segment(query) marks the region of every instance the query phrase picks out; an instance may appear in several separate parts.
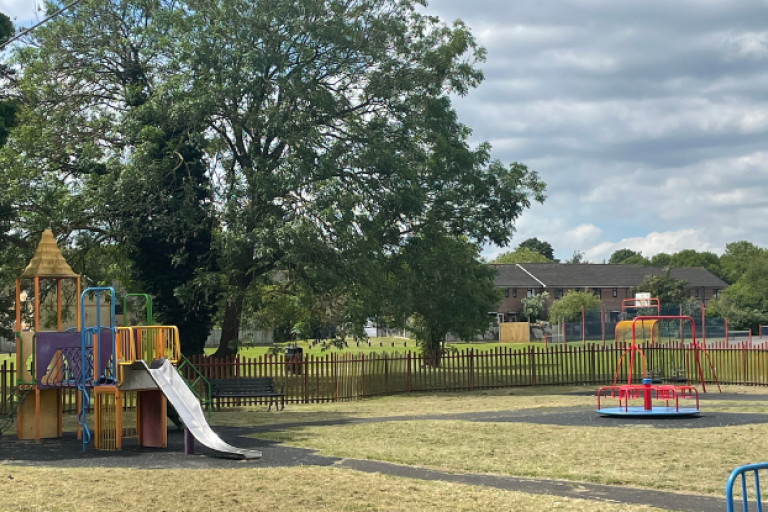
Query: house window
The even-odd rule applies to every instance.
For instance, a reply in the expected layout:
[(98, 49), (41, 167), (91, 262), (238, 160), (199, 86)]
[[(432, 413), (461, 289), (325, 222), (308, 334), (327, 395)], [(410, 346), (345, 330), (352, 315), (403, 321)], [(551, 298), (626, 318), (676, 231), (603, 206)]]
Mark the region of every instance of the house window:
[(601, 289), (599, 288), (593, 288), (593, 292), (596, 297), (601, 298)]
[(563, 289), (561, 288), (556, 288), (555, 291), (555, 298), (561, 298), (563, 295)]
[(512, 296), (516, 298), (517, 296), (517, 290), (518, 289), (514, 288), (512, 290)]
[(534, 289), (532, 288), (528, 288), (527, 291), (526, 297), (530, 298), (535, 296)]
[(616, 297), (618, 296), (618, 292), (617, 288), (613, 288), (612, 291), (612, 297)]
[(509, 288), (506, 288), (505, 291), (505, 297), (508, 298), (510, 294), (509, 292)]

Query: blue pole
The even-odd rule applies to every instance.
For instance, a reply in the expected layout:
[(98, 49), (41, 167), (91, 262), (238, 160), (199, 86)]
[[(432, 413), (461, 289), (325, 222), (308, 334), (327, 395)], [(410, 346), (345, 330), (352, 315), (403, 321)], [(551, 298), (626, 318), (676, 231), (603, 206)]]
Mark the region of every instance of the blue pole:
[[(100, 332), (101, 328), (100, 317), (100, 291), (101, 290), (97, 289), (96, 294), (96, 303), (95, 301), (96, 309), (96, 339), (94, 343), (99, 345), (100, 349)], [(95, 375), (96, 379), (99, 379), (101, 376), (101, 370), (100, 363), (101, 355), (99, 350), (94, 347), (94, 355), (95, 353), (94, 361), (96, 370)]]

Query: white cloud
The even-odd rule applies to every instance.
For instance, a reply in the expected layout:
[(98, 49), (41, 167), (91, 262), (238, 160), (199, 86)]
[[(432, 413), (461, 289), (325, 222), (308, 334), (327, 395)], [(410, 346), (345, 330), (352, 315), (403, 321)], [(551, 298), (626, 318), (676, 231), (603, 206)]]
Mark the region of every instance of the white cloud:
[(722, 35), (721, 45), (728, 59), (747, 58), (762, 59), (768, 57), (768, 32), (761, 32), (730, 33)]
[(699, 251), (708, 251), (712, 250), (710, 243), (706, 241), (704, 235), (701, 231), (690, 229), (662, 232), (653, 232), (643, 237), (625, 238), (617, 242), (603, 242), (584, 251), (587, 259), (593, 261), (607, 260), (614, 251), (625, 248), (641, 252), (644, 256), (649, 257), (659, 253), (674, 253), (684, 249), (693, 249)]
[(17, 25), (21, 24), (28, 25), (28, 21), (33, 19), (37, 16), (41, 18), (43, 13), (38, 11), (38, 7), (43, 5), (42, 2), (38, 2), (37, 0), (0, 0), (0, 11), (10, 17)]

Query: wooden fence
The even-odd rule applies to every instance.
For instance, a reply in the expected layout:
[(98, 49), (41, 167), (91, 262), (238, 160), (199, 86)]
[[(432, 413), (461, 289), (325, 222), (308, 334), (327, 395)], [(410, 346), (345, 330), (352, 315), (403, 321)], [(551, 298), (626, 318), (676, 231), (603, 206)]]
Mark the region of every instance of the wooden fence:
[[(351, 400), (367, 397), (416, 392), (449, 391), (467, 391), (503, 387), (546, 385), (605, 385), (613, 382), (618, 363), (625, 349), (617, 346), (603, 347), (592, 345), (584, 347), (517, 348), (504, 346), (488, 351), (467, 350), (446, 354), (437, 368), (428, 359), (417, 353), (371, 355), (353, 354), (308, 355), (303, 358), (286, 361), (282, 355), (267, 355), (254, 358), (236, 357), (220, 360), (195, 356), (190, 360), (206, 378), (238, 378), (271, 376), (283, 387), (288, 403), (310, 403)], [(768, 348), (742, 347), (708, 348), (708, 354), (721, 384), (768, 385)], [(694, 353), (683, 345), (643, 346), (648, 371), (666, 380), (685, 374), (687, 366), (689, 379), (695, 384), (699, 379), (694, 373)], [(13, 390), (14, 365), (6, 361), (0, 367), (0, 414), (4, 413), (5, 400)], [(264, 403), (257, 399), (228, 399), (216, 404), (219, 408)], [(63, 390), (64, 411), (75, 411), (75, 390)], [(699, 354), (706, 383), (714, 383), (714, 376), (704, 355)], [(619, 382), (626, 382), (629, 364), (626, 356), (618, 372)], [(632, 374), (639, 377), (641, 370), (641, 359), (637, 356)]]

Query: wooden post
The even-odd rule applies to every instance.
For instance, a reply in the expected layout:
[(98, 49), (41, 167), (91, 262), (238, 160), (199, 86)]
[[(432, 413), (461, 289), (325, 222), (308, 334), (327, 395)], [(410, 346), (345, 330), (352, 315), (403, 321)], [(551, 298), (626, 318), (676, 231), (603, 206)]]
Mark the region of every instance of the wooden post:
[(40, 332), (39, 325), (39, 308), (40, 310), (39, 293), (40, 289), (39, 282), (39, 277), (35, 277), (34, 280), (34, 329), (35, 333)]
[(77, 276), (76, 281), (76, 313), (77, 331), (82, 331), (81, 318), (80, 302), (81, 288), (81, 283), (80, 276)]
[(407, 388), (407, 392), (410, 393), (412, 389), (411, 379), (412, 367), (412, 358), (411, 353), (412, 352), (408, 351), (406, 361), (407, 359), (407, 380), (406, 384)]
[(534, 386), (536, 382), (535, 369), (535, 350), (533, 346), (529, 346), (529, 382), (531, 386)]
[(61, 278), (56, 278), (56, 300), (57, 322), (57, 331), (62, 332), (62, 322), (61, 299)]
[(361, 354), (361, 397), (365, 397), (366, 396), (365, 375), (365, 354)]
[(384, 354), (384, 374), (385, 390), (385, 394), (389, 394), (388, 373), (388, 360), (386, 352)]
[(22, 331), (21, 318), (21, 288), (20, 279), (16, 279), (16, 325), (14, 330), (19, 333)]

